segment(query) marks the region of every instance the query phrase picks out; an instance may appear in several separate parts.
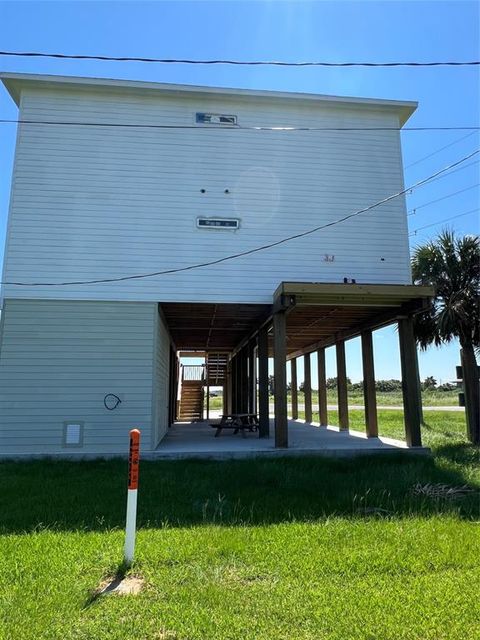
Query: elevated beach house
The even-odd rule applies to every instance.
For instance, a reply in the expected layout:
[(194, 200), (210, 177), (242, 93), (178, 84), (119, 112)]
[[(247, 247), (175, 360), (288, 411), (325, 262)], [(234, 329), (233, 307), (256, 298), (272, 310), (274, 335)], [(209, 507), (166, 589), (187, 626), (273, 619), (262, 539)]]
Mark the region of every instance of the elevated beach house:
[[(362, 336), (367, 436), (377, 436), (371, 330), (398, 321), (404, 395), (406, 442), (413, 447), (421, 445), (418, 373), (411, 317), (428, 305), (433, 291), (411, 285), (405, 200), (403, 195), (376, 204), (404, 188), (399, 131), (417, 107), (413, 102), (190, 86), (119, 80), (3, 73), (0, 79), (20, 110), (3, 274), (0, 359), (0, 455), (113, 455), (126, 452), (129, 428), (141, 428), (143, 452), (154, 452), (182, 410), (193, 387), (221, 386), (225, 414), (259, 413), (260, 437), (269, 437), (276, 448), (289, 447), (286, 371), (291, 366), (293, 418), (297, 417), (296, 358), (305, 358), (305, 418), (311, 421), (310, 354), (318, 353), (320, 423), (328, 422), (325, 388), (325, 347), (336, 346), (340, 429), (348, 429), (344, 341)], [(269, 425), (268, 358), (273, 358), (275, 377), (274, 420)], [(201, 373), (180, 365), (180, 354), (204, 357)]]

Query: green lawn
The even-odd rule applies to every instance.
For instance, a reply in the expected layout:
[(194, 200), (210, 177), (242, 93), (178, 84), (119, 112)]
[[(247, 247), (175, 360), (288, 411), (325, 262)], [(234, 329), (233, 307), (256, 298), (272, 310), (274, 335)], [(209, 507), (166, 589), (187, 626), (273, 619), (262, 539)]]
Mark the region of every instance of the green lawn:
[[(424, 391), (422, 395), (423, 406), (458, 406), (458, 391), (446, 391), (444, 392), (432, 390), (434, 391)], [(402, 406), (403, 402), (401, 392), (377, 392), (377, 404), (380, 406)], [(364, 405), (363, 393), (349, 391), (349, 403), (353, 405)], [(222, 397), (210, 397), (210, 407), (213, 409), (218, 409), (222, 407)], [(337, 395), (335, 390), (328, 390), (327, 395), (327, 400), (329, 404), (337, 404)], [(318, 393), (313, 390), (312, 397), (312, 401), (314, 406), (318, 405)], [(302, 393), (298, 393), (298, 399), (299, 403), (303, 403), (304, 397)], [(288, 394), (288, 402), (291, 402), (291, 398)], [(273, 404), (273, 395), (270, 400)]]
[[(447, 391), (443, 392), (432, 390), (434, 391), (426, 391), (422, 392), (422, 401), (424, 406), (458, 406), (458, 391)], [(402, 392), (376, 392), (378, 406), (403, 406)], [(364, 405), (363, 393), (350, 391), (348, 395), (349, 399), (349, 403), (356, 405)], [(337, 400), (337, 395), (335, 390), (327, 390), (327, 400), (329, 404), (336, 404)], [(318, 405), (318, 394), (314, 391), (312, 394), (312, 402)], [(303, 394), (299, 394), (299, 402), (303, 402)]]
[[(474, 585), (480, 582), (480, 477), (479, 450), (465, 443), (463, 413), (431, 412), (424, 433), (425, 442), (434, 448), (434, 458), (407, 456), (342, 460), (311, 458), (217, 462), (209, 461), (143, 462), (141, 466), (137, 560), (132, 572), (144, 577), (146, 585), (140, 595), (92, 597), (101, 580), (117, 571), (122, 553), (126, 484), (126, 461), (120, 460), (74, 463), (47, 461), (0, 464), (0, 529), (0, 639), (175, 639), (270, 640), (274, 639), (405, 640), (477, 639), (480, 635), (480, 606)], [(382, 431), (396, 437), (402, 434), (401, 413), (379, 412)], [(476, 490), (463, 496), (431, 495), (427, 485), (465, 486)], [(363, 412), (351, 412), (352, 427), (359, 427)]]

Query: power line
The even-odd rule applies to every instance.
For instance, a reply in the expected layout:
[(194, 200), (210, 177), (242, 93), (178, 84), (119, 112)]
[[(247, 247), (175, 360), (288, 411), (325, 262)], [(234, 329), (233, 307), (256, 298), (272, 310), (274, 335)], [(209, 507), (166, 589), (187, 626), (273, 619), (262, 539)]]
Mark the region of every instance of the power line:
[(417, 210), (452, 197), (459, 194), (470, 190), (476, 187), (480, 186), (480, 182), (460, 190), (447, 194), (442, 197), (428, 202), (415, 207), (407, 213), (409, 216), (415, 214)]
[(480, 209), (476, 208), (448, 218), (429, 224), (418, 228), (412, 231), (409, 235), (410, 236), (416, 235), (418, 231), (438, 225), (448, 221), (480, 211)]
[[(449, 198), (459, 194), (470, 190), (476, 187), (480, 186), (480, 182), (460, 190), (447, 194), (440, 198), (422, 204), (418, 206), (413, 208), (412, 210), (408, 211), (408, 215), (414, 215), (417, 210), (442, 201)], [(446, 177), (445, 175), (441, 177)]]
[(337, 62), (315, 61), (281, 61), (277, 60), (253, 61), (248, 61), (225, 59), (213, 59), (207, 60), (141, 57), (94, 55), (30, 52), (0, 51), (0, 56), (9, 57), (21, 57), (50, 58), (74, 60), (90, 60), (124, 62), (135, 62), (169, 64), (212, 65), (260, 66), (303, 67), (455, 67), (480, 65), (480, 61), (431, 61), (421, 62), (417, 61), (393, 62)]
[(307, 231), (299, 233), (265, 245), (213, 260), (188, 266), (149, 273), (111, 278), (96, 279), (83, 281), (71, 281), (55, 283), (45, 282), (32, 283), (20, 282), (9, 282), (11, 281), (0, 282), (1, 285), (24, 286), (34, 287), (41, 286), (62, 286), (96, 284), (142, 279), (157, 276), (166, 275), (193, 270), (222, 263), (231, 260), (275, 247), (295, 239), (301, 238), (312, 234), (320, 230), (334, 226), (367, 212), (400, 196), (411, 190), (424, 184), (441, 174), (459, 165), (480, 153), (480, 149), (478, 149), (448, 166), (421, 180), (413, 185), (361, 209), (336, 220), (316, 227)]
[(476, 160), (476, 161), (455, 169), (448, 173), (438, 177), (431, 181), (430, 184), (433, 182), (437, 181), (450, 176), (465, 169), (469, 168), (476, 165), (480, 162), (480, 160)]
[(425, 160), (430, 158), (444, 150), (470, 137), (476, 133), (474, 130), (466, 135), (458, 139), (457, 139), (425, 156), (404, 167), (404, 171), (424, 161)]
[(464, 130), (473, 131), (480, 130), (480, 126), (444, 126), (422, 127), (310, 127), (284, 126), (271, 127), (261, 126), (219, 125), (200, 126), (195, 124), (187, 125), (146, 124), (136, 123), (88, 122), (74, 121), (57, 121), (22, 119), (0, 119), (0, 124), (33, 124), (37, 125), (70, 126), (102, 127), (115, 128), (133, 128), (177, 130), (186, 129), (193, 129), (201, 131), (220, 130), (236, 131), (238, 130), (284, 132), (309, 131), (388, 131), (441, 131)]

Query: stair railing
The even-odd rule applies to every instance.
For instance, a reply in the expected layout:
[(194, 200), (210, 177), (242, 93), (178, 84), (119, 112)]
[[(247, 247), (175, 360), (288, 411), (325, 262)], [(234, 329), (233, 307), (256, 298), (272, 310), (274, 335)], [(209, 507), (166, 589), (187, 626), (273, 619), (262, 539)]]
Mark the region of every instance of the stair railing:
[(206, 365), (181, 365), (182, 369), (182, 381), (199, 381), (203, 382), (205, 379), (205, 369)]

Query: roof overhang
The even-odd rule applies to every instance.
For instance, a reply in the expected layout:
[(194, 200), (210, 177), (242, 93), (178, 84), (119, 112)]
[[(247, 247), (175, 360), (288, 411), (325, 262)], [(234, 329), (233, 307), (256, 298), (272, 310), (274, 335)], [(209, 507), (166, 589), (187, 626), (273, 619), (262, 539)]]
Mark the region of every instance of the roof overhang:
[(296, 101), (300, 103), (327, 104), (383, 109), (398, 113), (400, 125), (403, 126), (416, 109), (419, 103), (412, 101), (401, 101), (385, 99), (369, 98), (290, 92), (272, 91), (176, 84), (89, 77), (63, 76), (5, 72), (0, 72), (0, 79), (17, 105), (19, 105), (21, 92), (25, 88), (39, 87), (53, 89), (58, 88), (104, 90), (122, 93), (135, 92), (153, 92), (174, 95), (186, 95), (191, 94), (207, 97), (217, 96), (249, 101), (253, 99), (281, 101)]
[(426, 310), (431, 306), (434, 293), (434, 287), (411, 285), (357, 284), (335, 284), (283, 282), (277, 289), (274, 295), (273, 311), (283, 311), (287, 313), (287, 351), (289, 359), (314, 351), (320, 348), (332, 346), (337, 342), (359, 336), (362, 332), (378, 329), (393, 323), (400, 319)]

